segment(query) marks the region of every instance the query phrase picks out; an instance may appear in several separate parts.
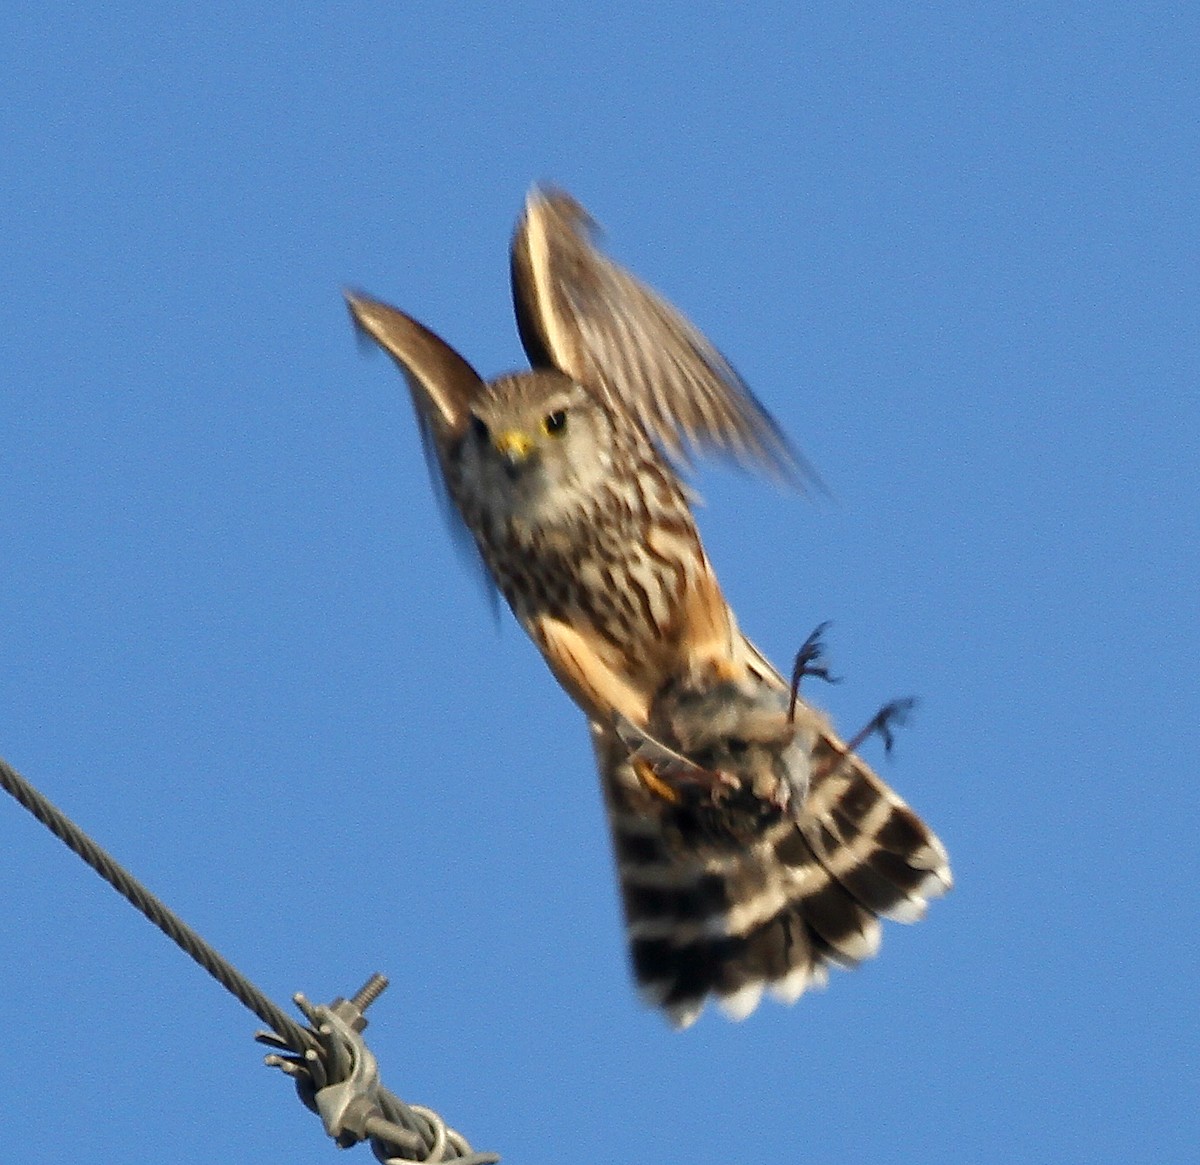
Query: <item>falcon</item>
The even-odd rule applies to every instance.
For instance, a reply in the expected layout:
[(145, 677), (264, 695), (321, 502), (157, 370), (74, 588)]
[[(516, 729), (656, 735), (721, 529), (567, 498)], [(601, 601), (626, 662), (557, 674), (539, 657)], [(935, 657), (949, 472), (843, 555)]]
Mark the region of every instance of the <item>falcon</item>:
[[(711, 996), (734, 1019), (750, 1014), (766, 989), (786, 1003), (826, 980), (828, 965), (852, 966), (877, 952), (881, 916), (912, 922), (952, 883), (945, 849), (919, 818), (846, 744), (810, 702), (789, 698), (789, 685), (740, 631), (701, 542), (681, 472), (694, 452), (711, 452), (799, 484), (817, 480), (728, 361), (681, 313), (597, 248), (595, 225), (579, 203), (560, 189), (532, 189), (512, 240), (511, 279), (519, 334), (532, 368), (486, 381), (445, 340), (397, 308), (355, 291), (346, 296), (355, 325), (394, 359), (407, 382), (428, 455), (494, 583), (562, 686), (588, 719), (608, 811), (635, 978), (644, 997), (682, 1028), (694, 1021)], [(698, 756), (720, 756), (741, 796), (730, 803), (715, 782), (700, 799), (707, 828), (696, 828), (695, 781), (679, 773), (706, 771)], [(759, 801), (748, 757), (765, 770), (787, 772), (787, 797)], [(655, 757), (678, 749), (682, 764), (663, 766)]]

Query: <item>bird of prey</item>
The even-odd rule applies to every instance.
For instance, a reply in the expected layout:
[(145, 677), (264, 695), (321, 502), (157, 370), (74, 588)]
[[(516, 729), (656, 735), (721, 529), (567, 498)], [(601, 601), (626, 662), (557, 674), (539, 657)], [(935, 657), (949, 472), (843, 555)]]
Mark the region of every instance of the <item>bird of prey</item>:
[[(346, 293), (355, 325), (393, 357), (407, 381), (427, 450), (493, 581), (563, 687), (588, 719), (610, 821), (635, 977), (643, 995), (681, 1028), (693, 1022), (710, 996), (734, 1019), (752, 1012), (765, 989), (788, 1003), (825, 978), (828, 964), (854, 965), (878, 949), (881, 915), (911, 922), (951, 883), (946, 851), (931, 831), (835, 733), (822, 714), (801, 698), (778, 729), (789, 685), (740, 631), (701, 543), (679, 468), (693, 452), (714, 452), (799, 482), (812, 474), (727, 360), (681, 313), (597, 248), (593, 220), (565, 191), (534, 188), (511, 241), (511, 276), (519, 333), (533, 370), (484, 379), (449, 344), (410, 316), (362, 293)], [(737, 755), (731, 771), (756, 747), (770, 765), (800, 772), (787, 813), (731, 808), (737, 829), (688, 829), (679, 781), (641, 746), (665, 737), (668, 748)], [(709, 816), (719, 816), (724, 800), (713, 791)]]

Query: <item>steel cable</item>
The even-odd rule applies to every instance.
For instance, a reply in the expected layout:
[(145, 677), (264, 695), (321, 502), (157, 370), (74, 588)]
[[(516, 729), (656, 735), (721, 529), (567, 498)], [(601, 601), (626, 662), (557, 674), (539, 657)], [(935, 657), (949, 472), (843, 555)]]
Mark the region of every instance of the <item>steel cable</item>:
[[(350, 1001), (338, 1000), (328, 1008), (312, 1005), (300, 995), (295, 1001), (314, 1027), (310, 1031), (295, 1022), (231, 964), (0, 757), (0, 786), (273, 1031), (259, 1034), (260, 1042), (293, 1054), (289, 1057), (267, 1056), (268, 1065), (282, 1068), (295, 1079), (301, 1100), (316, 1112), (316, 1092), (345, 1084), (349, 1066), (367, 1059), (375, 1065), (359, 1034), (366, 1024), (361, 1014), (387, 983), (383, 976), (374, 976)], [(437, 1113), (420, 1105), (407, 1105), (372, 1078), (349, 1097), (357, 1101), (356, 1120), (326, 1129), (342, 1147), (367, 1139), (379, 1161), (458, 1161), (462, 1165), (483, 1165), (500, 1159), (493, 1153), (475, 1153), (464, 1137), (448, 1127)]]

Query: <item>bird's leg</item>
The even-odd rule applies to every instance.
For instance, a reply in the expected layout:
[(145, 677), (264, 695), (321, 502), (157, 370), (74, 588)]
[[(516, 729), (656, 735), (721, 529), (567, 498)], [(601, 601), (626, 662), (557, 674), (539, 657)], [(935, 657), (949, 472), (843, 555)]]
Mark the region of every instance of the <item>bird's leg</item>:
[(856, 733), (844, 744), (829, 742), (836, 750), (819, 773), (820, 779), (828, 779), (834, 776), (851, 758), (860, 746), (872, 735), (878, 733), (883, 737), (885, 752), (890, 753), (894, 745), (893, 726), (904, 724), (916, 703), (916, 698), (908, 697), (888, 702)]
[(644, 788), (653, 795), (672, 804), (680, 804), (687, 793), (700, 789), (710, 793), (728, 783), (729, 779), (724, 773), (708, 769), (666, 745), (644, 729), (637, 727), (625, 716), (617, 714), (613, 723), (618, 735), (629, 749), (631, 766), (635, 775)]
[(656, 798), (676, 806), (694, 802), (699, 794), (705, 801), (716, 797), (721, 790), (737, 787), (739, 783), (735, 777), (720, 770), (711, 770), (689, 761), (685, 766), (671, 761), (652, 761), (643, 756), (633, 756), (631, 760), (633, 771), (644, 788)]
[(821, 638), (830, 625), (828, 620), (818, 625), (803, 643), (795, 658), (792, 672), (790, 694), (787, 716), (789, 724), (794, 723), (795, 712), (800, 684), (805, 676), (814, 676), (829, 683), (839, 683), (841, 678), (832, 676), (826, 666), (818, 662), (824, 657), (825, 645)]
[(639, 757), (632, 757), (631, 762), (634, 773), (644, 788), (653, 795), (671, 804), (679, 804), (682, 798), (678, 790), (656, 772), (655, 765), (646, 759)]
[(847, 742), (845, 749), (847, 754), (855, 752), (871, 735), (878, 733), (883, 739), (885, 752), (890, 754), (894, 745), (893, 727), (904, 725), (917, 702), (914, 696), (891, 701), (884, 705), (866, 725)]

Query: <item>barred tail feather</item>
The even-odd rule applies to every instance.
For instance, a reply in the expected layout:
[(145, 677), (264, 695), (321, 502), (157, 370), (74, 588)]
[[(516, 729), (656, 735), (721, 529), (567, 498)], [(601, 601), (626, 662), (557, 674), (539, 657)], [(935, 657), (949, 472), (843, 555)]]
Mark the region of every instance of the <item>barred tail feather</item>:
[(767, 822), (756, 836), (736, 845), (703, 842), (682, 834), (633, 772), (620, 741), (612, 733), (592, 727), (606, 795), (635, 978), (645, 1000), (664, 1010), (675, 1027), (687, 1027), (698, 1017), (710, 995), (733, 1020), (752, 1013), (764, 993), (791, 1004), (807, 990), (825, 985), (829, 966), (852, 967), (878, 953), (882, 917), (910, 923), (924, 916), (927, 899), (943, 894), (952, 883), (946, 851), (936, 837), (857, 755), (846, 755), (840, 741), (827, 732), (818, 737), (810, 790), (799, 819), (787, 815)]
[(850, 872), (869, 871), (870, 878), (862, 878), (862, 895), (881, 894), (873, 905), (877, 914), (912, 922), (923, 915), (926, 900), (941, 896), (953, 886), (948, 855), (942, 843), (914, 811), (855, 754), (846, 754), (842, 742), (828, 732), (819, 739), (814, 754), (814, 772), (805, 812), (819, 826), (819, 844), (830, 854), (838, 853)]

